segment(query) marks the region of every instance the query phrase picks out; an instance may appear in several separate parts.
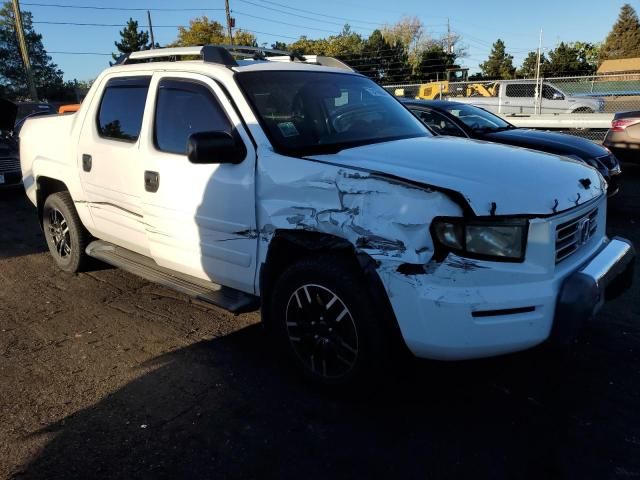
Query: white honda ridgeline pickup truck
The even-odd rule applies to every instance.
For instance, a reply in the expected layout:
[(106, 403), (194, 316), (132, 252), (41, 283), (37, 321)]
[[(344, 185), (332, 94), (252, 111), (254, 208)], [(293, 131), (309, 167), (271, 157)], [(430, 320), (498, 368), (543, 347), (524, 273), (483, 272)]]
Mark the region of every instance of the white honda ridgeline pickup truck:
[[(409, 111), (378, 85), (333, 58), (301, 57), (256, 49), (243, 56), (222, 46), (148, 50), (128, 55), (98, 77), (77, 113), (28, 119), (21, 132), (20, 149), (24, 185), (39, 214), (48, 246), (59, 267), (68, 272), (80, 271), (90, 256), (235, 312), (259, 309), (273, 339), (308, 377), (325, 384), (343, 384), (374, 375), (392, 343), (399, 340), (417, 357), (450, 360), (491, 356), (527, 349), (549, 339), (565, 342), (601, 307), (606, 296), (628, 288), (635, 254), (629, 241), (605, 236), (607, 185), (596, 170), (565, 158), (495, 144), (432, 136)], [(201, 60), (174, 61), (185, 54)]]

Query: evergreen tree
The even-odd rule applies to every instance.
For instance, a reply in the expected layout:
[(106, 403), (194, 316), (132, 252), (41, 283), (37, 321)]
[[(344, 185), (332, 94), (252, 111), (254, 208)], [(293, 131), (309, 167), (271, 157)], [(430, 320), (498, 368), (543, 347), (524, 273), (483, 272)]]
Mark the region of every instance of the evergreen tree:
[(456, 53), (447, 53), (439, 44), (433, 44), (431, 47), (423, 51), (420, 55), (418, 64), (415, 69), (414, 74), (415, 81), (421, 81), (442, 80), (446, 78), (446, 69), (458, 67), (455, 63), (456, 57)]
[(507, 53), (505, 43), (499, 38), (493, 45), (492, 50), (487, 61), (479, 65), (480, 68), (484, 77), (494, 79), (508, 79), (513, 78), (516, 70), (513, 65), (513, 56)]
[(640, 22), (637, 14), (633, 7), (629, 4), (625, 4), (621, 9), (619, 16), (611, 31), (607, 37), (602, 47), (600, 54), (600, 60), (623, 58), (640, 57)]
[(112, 53), (113, 60), (117, 60), (121, 55), (143, 50), (148, 50), (151, 46), (149, 42), (149, 35), (147, 31), (138, 31), (138, 22), (130, 18), (127, 23), (124, 29), (120, 31), (121, 42), (114, 42), (114, 44), (120, 53)]
[(380, 83), (394, 83), (403, 82), (409, 80), (411, 72), (406, 52), (404, 46), (399, 43), (390, 44), (384, 37), (381, 31), (375, 29), (364, 43), (361, 54), (351, 57), (351, 59), (345, 59), (354, 69), (374, 80)]
[[(518, 76), (525, 78), (535, 78), (537, 74), (537, 69), (538, 51), (531, 51), (524, 60), (520, 68), (517, 72)], [(540, 58), (540, 75), (545, 76), (548, 71), (549, 63), (543, 52)]]
[[(0, 90), (4, 96), (17, 100), (29, 97), (25, 69), (18, 44), (12, 6), (10, 2), (5, 2), (0, 9), (0, 60)], [(34, 31), (31, 12), (23, 11), (22, 15), (23, 27), (33, 75), (39, 99), (65, 99), (66, 94), (62, 72), (47, 54), (42, 42), (42, 36)]]
[(577, 76), (592, 73), (592, 68), (583, 56), (581, 59), (579, 50), (573, 45), (562, 42), (555, 49), (549, 52), (549, 62), (547, 75), (558, 76)]

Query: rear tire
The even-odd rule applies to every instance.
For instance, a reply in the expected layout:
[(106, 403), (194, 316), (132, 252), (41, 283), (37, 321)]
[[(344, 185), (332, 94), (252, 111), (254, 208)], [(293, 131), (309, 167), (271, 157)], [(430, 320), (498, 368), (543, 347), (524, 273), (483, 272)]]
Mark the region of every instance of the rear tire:
[(58, 267), (64, 271), (72, 273), (81, 272), (88, 260), (85, 250), (90, 240), (90, 235), (82, 224), (74, 205), (72, 198), (68, 192), (58, 192), (46, 198), (43, 209), (42, 225), (47, 244), (51, 254)]
[(317, 384), (328, 386), (345, 386), (368, 382), (382, 374), (389, 358), (388, 344), (383, 333), (383, 323), (362, 285), (364, 278), (355, 266), (351, 266), (347, 257), (324, 255), (314, 258), (305, 258), (289, 266), (279, 278), (274, 287), (270, 312), (270, 316), (277, 343), (295, 366), (306, 378)]

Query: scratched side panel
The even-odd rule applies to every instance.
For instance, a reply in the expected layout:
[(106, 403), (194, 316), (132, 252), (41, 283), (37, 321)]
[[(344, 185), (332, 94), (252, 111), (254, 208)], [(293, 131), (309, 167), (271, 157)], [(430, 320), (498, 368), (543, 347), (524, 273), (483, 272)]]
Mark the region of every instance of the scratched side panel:
[(316, 231), (331, 234), (348, 240), (360, 251), (366, 252), (380, 262), (405, 263), (427, 263), (433, 255), (433, 245), (429, 232), (429, 227), (433, 218), (439, 215), (462, 215), (461, 209), (443, 193), (416, 187), (359, 170), (279, 155), (269, 151), (264, 151), (259, 154), (256, 197), (260, 199), (257, 206), (258, 228), (260, 232), (259, 263), (265, 262), (269, 243), (277, 229)]

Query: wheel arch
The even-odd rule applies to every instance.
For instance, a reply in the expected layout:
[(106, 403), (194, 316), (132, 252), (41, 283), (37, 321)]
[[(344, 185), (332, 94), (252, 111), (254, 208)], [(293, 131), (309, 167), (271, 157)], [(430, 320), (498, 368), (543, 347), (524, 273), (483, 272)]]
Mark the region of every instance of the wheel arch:
[(301, 259), (316, 255), (328, 253), (334, 255), (338, 261), (345, 261), (357, 272), (361, 274), (370, 299), (374, 303), (375, 311), (379, 312), (384, 322), (387, 332), (393, 336), (393, 344), (401, 347), (404, 352), (408, 352), (387, 293), (377, 271), (379, 265), (377, 261), (367, 253), (358, 249), (346, 239), (332, 234), (314, 231), (278, 229), (271, 240), (265, 261), (260, 268), (259, 279), (261, 302), (261, 314), (263, 323), (269, 330), (271, 323), (270, 313), (271, 309), (270, 301), (275, 283), (288, 266)]
[(45, 201), (51, 195), (59, 192), (70, 191), (64, 182), (54, 178), (45, 176), (39, 176), (36, 180), (36, 201), (38, 213), (38, 217), (41, 225), (42, 225), (42, 214)]

